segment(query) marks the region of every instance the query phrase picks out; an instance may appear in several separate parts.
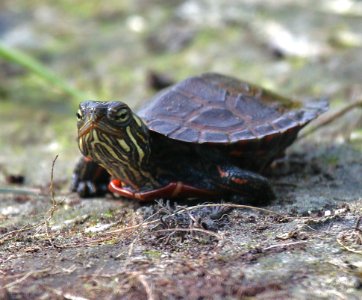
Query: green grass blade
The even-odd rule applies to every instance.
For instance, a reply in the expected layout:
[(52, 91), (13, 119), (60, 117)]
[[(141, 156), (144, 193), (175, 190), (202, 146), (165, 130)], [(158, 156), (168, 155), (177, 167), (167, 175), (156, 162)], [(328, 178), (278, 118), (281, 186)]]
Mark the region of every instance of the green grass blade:
[(16, 63), (24, 68), (29, 71), (35, 74), (44, 80), (48, 82), (62, 91), (67, 94), (75, 98), (75, 100), (80, 100), (88, 98), (85, 94), (72, 86), (60, 77), (58, 76), (48, 68), (40, 62), (23, 52), (19, 50), (5, 46), (4, 44), (0, 43), (0, 57), (10, 62)]

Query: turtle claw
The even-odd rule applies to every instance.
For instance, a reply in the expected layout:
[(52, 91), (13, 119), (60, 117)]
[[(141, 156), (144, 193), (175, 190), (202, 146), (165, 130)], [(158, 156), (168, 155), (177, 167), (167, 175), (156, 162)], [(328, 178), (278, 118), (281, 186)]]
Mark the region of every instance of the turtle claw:
[(100, 196), (104, 196), (108, 191), (108, 185), (110, 176), (106, 171), (95, 163), (86, 159), (82, 158), (77, 164), (72, 177), (71, 191), (78, 193), (79, 196), (83, 198), (87, 198)]
[(85, 198), (91, 197), (96, 195), (96, 189), (95, 184), (89, 181), (81, 181), (83, 182), (79, 182), (77, 186), (73, 188), (72, 187), (72, 191), (77, 192), (80, 197)]
[(77, 193), (80, 197), (84, 198), (88, 198), (92, 197), (101, 196), (105, 195), (108, 191), (107, 185), (99, 185), (97, 186), (94, 182), (90, 181), (79, 181), (76, 186), (72, 187), (72, 191)]

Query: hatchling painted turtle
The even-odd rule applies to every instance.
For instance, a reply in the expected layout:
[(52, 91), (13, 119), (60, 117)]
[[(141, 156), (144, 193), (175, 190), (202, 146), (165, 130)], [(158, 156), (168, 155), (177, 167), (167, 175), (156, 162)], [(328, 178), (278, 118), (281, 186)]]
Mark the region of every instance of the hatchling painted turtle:
[(327, 100), (321, 100), (304, 104), (298, 101), (293, 101), (256, 86), (231, 77), (213, 73), (207, 73), (199, 76), (191, 77), (161, 91), (155, 96), (136, 114), (125, 103), (117, 101), (106, 102), (96, 101), (85, 101), (80, 104), (78, 114), (78, 140), (79, 148), (84, 157), (78, 164), (73, 175), (72, 189), (84, 197), (101, 195), (107, 192), (107, 184), (110, 191), (125, 197), (145, 201), (161, 198), (192, 198), (237, 200), (242, 199), (254, 204), (264, 204), (275, 197), (268, 179), (257, 173), (261, 171), (275, 159), (283, 155), (285, 149), (295, 140), (300, 129), (328, 108)]

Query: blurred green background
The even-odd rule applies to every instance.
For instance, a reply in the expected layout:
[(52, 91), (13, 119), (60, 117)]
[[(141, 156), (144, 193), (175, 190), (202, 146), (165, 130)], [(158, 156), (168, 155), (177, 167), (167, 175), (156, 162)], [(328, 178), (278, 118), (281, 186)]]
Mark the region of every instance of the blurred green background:
[[(154, 93), (147, 85), (147, 75), (149, 71), (156, 71), (177, 80), (207, 71), (216, 71), (257, 83), (287, 96), (299, 98), (329, 96), (332, 104), (332, 111), (360, 98), (362, 94), (362, 2), (349, 0), (301, 1), (202, 0), (198, 1), (121, 0), (91, 1), (1, 0), (0, 5), (0, 167), (2, 172), (0, 183), (4, 183), (5, 173), (24, 174), (29, 185), (41, 185), (48, 183), (51, 163), (56, 154), (60, 155), (55, 174), (59, 180), (69, 181), (72, 168), (79, 155), (76, 143), (76, 107), (83, 98), (105, 100), (120, 99), (135, 109)], [(361, 139), (361, 111), (352, 113), (333, 130), (331, 142)]]

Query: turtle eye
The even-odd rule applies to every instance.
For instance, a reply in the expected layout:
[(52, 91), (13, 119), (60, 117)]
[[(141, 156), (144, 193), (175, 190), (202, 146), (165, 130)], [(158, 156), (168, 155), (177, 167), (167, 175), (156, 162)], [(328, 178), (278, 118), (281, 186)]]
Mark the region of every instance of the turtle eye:
[(80, 122), (83, 118), (82, 111), (81, 112), (80, 108), (76, 114), (78, 122), (79, 120)]
[(122, 123), (128, 120), (129, 116), (129, 110), (127, 108), (123, 108), (116, 112), (117, 113), (112, 114), (112, 119), (118, 122)]

